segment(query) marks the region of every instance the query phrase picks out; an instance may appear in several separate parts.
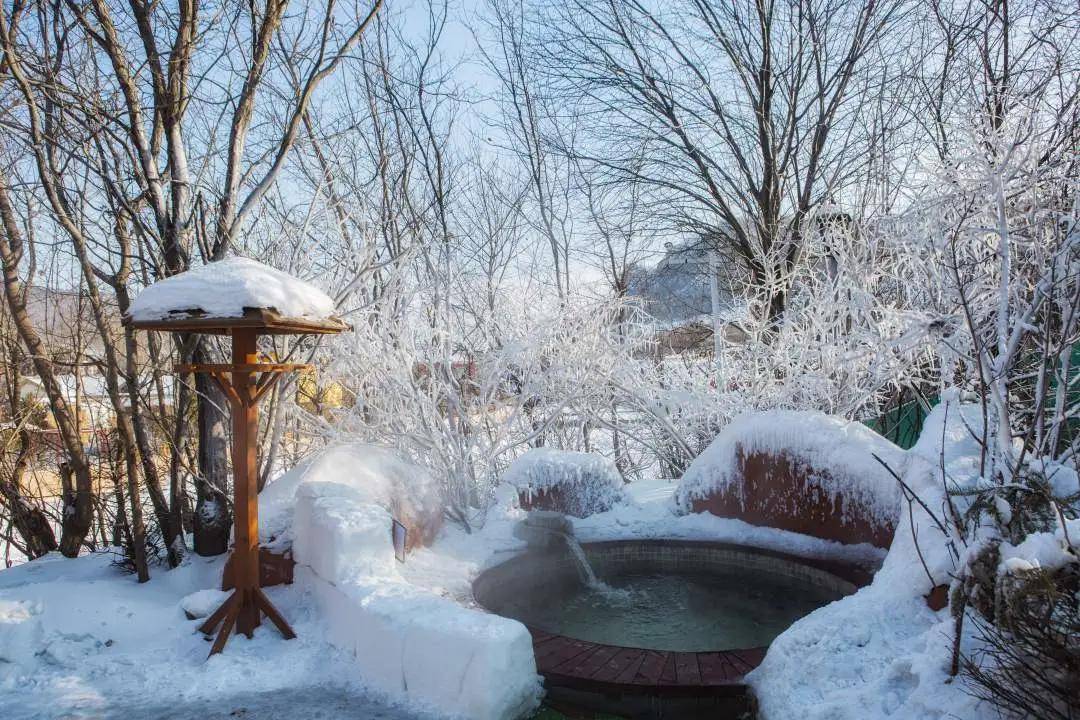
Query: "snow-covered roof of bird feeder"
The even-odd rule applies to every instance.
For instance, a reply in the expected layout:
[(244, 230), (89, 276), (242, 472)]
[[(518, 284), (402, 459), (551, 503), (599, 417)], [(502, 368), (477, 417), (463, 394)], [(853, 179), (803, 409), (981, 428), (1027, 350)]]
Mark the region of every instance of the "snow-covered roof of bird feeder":
[(139, 329), (227, 334), (238, 328), (254, 329), (261, 334), (331, 334), (348, 330), (349, 326), (334, 315), (335, 305), (331, 298), (313, 285), (249, 258), (232, 257), (202, 265), (154, 283), (142, 291), (131, 304), (123, 322)]

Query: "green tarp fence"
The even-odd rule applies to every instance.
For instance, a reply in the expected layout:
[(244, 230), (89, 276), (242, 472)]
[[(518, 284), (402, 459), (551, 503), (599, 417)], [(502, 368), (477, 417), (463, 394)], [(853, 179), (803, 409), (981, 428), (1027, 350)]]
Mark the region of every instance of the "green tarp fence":
[[(893, 409), (876, 418), (864, 421), (865, 425), (905, 449), (912, 447), (919, 437), (928, 411), (918, 400), (912, 400)], [(1080, 405), (1080, 343), (1073, 346), (1067, 379), (1066, 408), (1074, 408)], [(1067, 422), (1059, 442), (1062, 449), (1070, 444), (1080, 431), (1080, 418), (1071, 418)], [(1055, 374), (1053, 382), (1046, 399), (1052, 403), (1057, 393), (1058, 382)], [(927, 399), (931, 408), (939, 402), (938, 396)], [(1036, 368), (1032, 368), (1031, 377), (1035, 375)], [(1012, 390), (1024, 390), (1020, 387)]]

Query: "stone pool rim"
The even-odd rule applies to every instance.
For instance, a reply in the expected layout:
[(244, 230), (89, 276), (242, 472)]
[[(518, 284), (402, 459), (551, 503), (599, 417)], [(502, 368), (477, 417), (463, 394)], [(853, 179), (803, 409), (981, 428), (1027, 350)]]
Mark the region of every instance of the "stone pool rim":
[[(563, 691), (570, 693), (568, 700), (573, 703), (589, 694), (610, 699), (617, 696), (642, 696), (692, 699), (709, 698), (721, 703), (726, 699), (748, 701), (745, 676), (762, 662), (769, 646), (679, 652), (606, 644), (550, 632), (524, 624), (531, 634), (538, 673), (543, 676), (548, 692)], [(655, 538), (624, 538), (595, 540), (583, 539), (581, 544), (586, 553), (598, 550), (609, 551), (632, 546), (730, 551), (755, 555), (807, 567), (835, 578), (849, 588), (843, 595), (870, 583), (876, 568), (863, 563), (810, 557), (754, 545), (701, 539)], [(489, 600), (485, 586), (510, 566), (530, 556), (541, 557), (544, 553), (525, 549), (480, 572), (472, 584), (474, 599), (481, 608), (494, 613), (484, 601)]]

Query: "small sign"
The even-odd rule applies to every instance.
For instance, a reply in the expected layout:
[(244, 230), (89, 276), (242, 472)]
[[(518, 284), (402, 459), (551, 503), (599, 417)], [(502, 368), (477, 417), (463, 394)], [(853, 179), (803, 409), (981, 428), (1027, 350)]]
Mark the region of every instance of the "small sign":
[(403, 564), (405, 561), (407, 538), (407, 528), (396, 519), (392, 519), (392, 537), (395, 555), (396, 559)]

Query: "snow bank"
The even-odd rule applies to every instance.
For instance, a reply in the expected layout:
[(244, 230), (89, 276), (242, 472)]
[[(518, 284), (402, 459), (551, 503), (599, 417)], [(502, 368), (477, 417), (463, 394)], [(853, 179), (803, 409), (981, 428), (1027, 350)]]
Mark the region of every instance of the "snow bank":
[(297, 632), (297, 638), (285, 642), (270, 622), (264, 622), (250, 639), (234, 635), (221, 654), (206, 659), (210, 645), (196, 627), (203, 621), (186, 619), (181, 598), (197, 601), (200, 590), (219, 583), (224, 557), (209, 559), (190, 554), (180, 568), (152, 570), (150, 582), (142, 584), (113, 565), (116, 556), (106, 551), (70, 559), (54, 554), (0, 572), (0, 716), (7, 720), (186, 718), (256, 717), (262, 719), (363, 717), (384, 720), (420, 720), (434, 717), (417, 704), (392, 703), (357, 679), (354, 660), (327, 642), (325, 624), (310, 590), (310, 572), (303, 569), (294, 585), (266, 588), (267, 594)]
[[(883, 564), (870, 585), (801, 619), (774, 641), (761, 665), (747, 677), (759, 700), (761, 720), (785, 720), (794, 716), (811, 720), (859, 720), (870, 717), (970, 720), (996, 715), (964, 691), (963, 682), (949, 680), (948, 671), (951, 655), (952, 622), (947, 610), (932, 612), (923, 597), (936, 585), (948, 582), (956, 567), (933, 520), (915, 504), (909, 523), (906, 512)], [(903, 473), (904, 481), (933, 508), (942, 508), (941, 460), (943, 452), (948, 476), (959, 481), (977, 476), (978, 450), (964, 425), (977, 426), (976, 408), (947, 401), (932, 411)]]
[(283, 316), (324, 319), (333, 315), (335, 308), (333, 300), (314, 286), (254, 260), (242, 257), (229, 258), (199, 266), (152, 284), (141, 292), (131, 304), (129, 316), (137, 322), (164, 319), (179, 313), (196, 313), (211, 317), (241, 317), (246, 308), (266, 308), (274, 310)]
[(340, 648), (353, 654), (365, 682), (387, 693), (416, 699), (447, 714), (478, 720), (510, 720), (528, 715), (538, 704), (541, 691), (528, 630), (518, 622), (463, 607), (454, 602), (404, 583), (372, 580), (335, 585), (318, 581), (313, 585), (324, 616), (332, 628), (331, 641)]
[(37, 617), (41, 612), (40, 604), (30, 601), (0, 599), (0, 665), (28, 666), (32, 664), (36, 653), (41, 646), (42, 634), (42, 625)]
[[(695, 502), (719, 495), (732, 496), (745, 509), (760, 498), (751, 498), (743, 471), (744, 460), (754, 455), (784, 459), (792, 464), (804, 478), (807, 492), (823, 493), (827, 499), (841, 508), (844, 520), (856, 515), (870, 518), (877, 524), (891, 528), (896, 519), (901, 495), (897, 481), (873, 456), (878, 456), (899, 474), (907, 465), (906, 452), (861, 424), (811, 411), (764, 411), (740, 416), (731, 422), (693, 462), (682, 478), (674, 499), (680, 512), (691, 512)], [(797, 497), (791, 509), (795, 513), (799, 510)]]
[[(981, 448), (969, 429), (981, 427), (981, 411), (977, 405), (958, 402), (955, 395), (945, 392), (940, 403), (925, 420), (919, 439), (909, 452), (909, 464), (903, 476), (905, 484), (936, 512), (941, 512), (945, 506), (944, 488), (942, 480), (942, 464), (951, 489), (963, 491), (974, 486), (980, 479), (979, 458)], [(915, 504), (912, 509), (916, 531), (914, 535), (905, 508), (905, 521), (898, 525), (893, 545), (881, 571), (888, 571), (882, 581), (902, 584), (907, 593), (926, 595), (936, 586), (950, 583), (957, 568), (941, 530), (922, 508)]]
[(624, 498), (623, 487), (624, 481), (613, 462), (601, 455), (536, 447), (522, 454), (505, 471), (501, 481), (516, 488), (524, 504), (531, 508), (556, 510), (577, 517), (586, 517), (594, 513), (607, 511)]
[(441, 517), (435, 483), (427, 473), (388, 450), (366, 445), (345, 445), (323, 452), (269, 486), (260, 499), (271, 532), (290, 539), (297, 564), (310, 570), (312, 590), (329, 630), (327, 636), (333, 645), (353, 655), (361, 679), (378, 690), (435, 708), (441, 713), (478, 720), (509, 720), (523, 715), (537, 706), (540, 690), (529, 632), (521, 623), (474, 610), (406, 581), (399, 571), (391, 540), (391, 515), (394, 504), (404, 498), (434, 505)]

